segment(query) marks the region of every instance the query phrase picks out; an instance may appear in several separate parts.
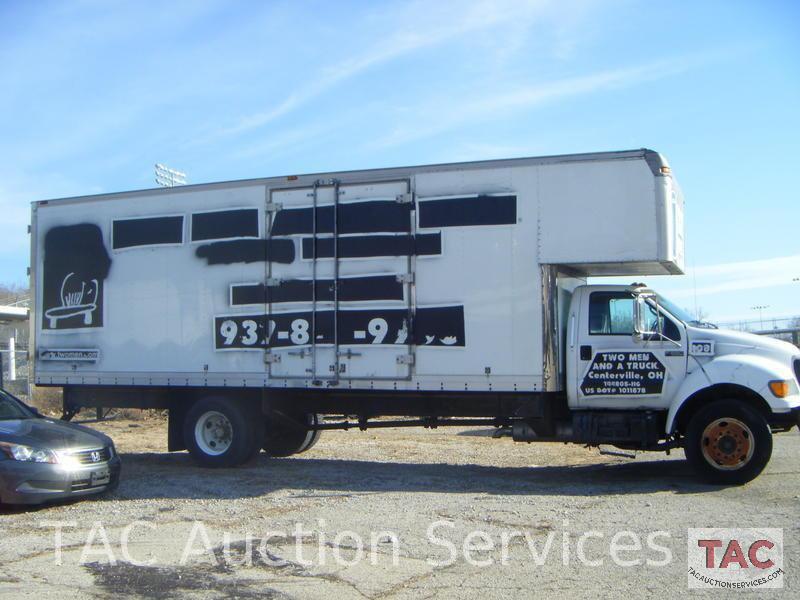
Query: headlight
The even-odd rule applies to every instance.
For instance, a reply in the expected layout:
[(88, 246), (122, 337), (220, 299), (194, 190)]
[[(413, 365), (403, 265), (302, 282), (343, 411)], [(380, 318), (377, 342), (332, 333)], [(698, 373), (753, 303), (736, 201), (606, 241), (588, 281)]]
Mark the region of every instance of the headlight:
[(54, 464), (58, 462), (56, 455), (50, 450), (27, 446), (23, 445), (4, 442), (0, 442), (0, 451), (4, 452), (10, 459), (22, 462), (26, 462), (49, 463)]

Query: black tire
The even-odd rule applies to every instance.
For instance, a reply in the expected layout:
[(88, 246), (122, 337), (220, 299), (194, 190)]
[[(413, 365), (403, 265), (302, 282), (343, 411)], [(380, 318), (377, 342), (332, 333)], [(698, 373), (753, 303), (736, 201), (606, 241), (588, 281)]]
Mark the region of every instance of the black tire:
[[(191, 455), (200, 465), (207, 467), (234, 467), (244, 464), (258, 454), (263, 436), (263, 422), (258, 407), (239, 400), (222, 397), (210, 397), (199, 400), (189, 409), (184, 420), (183, 431), (185, 444)], [(203, 433), (212, 429), (217, 435)]]
[(291, 419), (296, 422), (297, 426), (280, 419), (268, 417), (265, 421), (265, 430), (263, 444), (263, 448), (267, 454), (273, 457), (285, 457), (304, 452), (313, 447), (319, 439), (322, 431), (305, 428), (303, 424), (314, 426), (321, 421), (321, 416), (313, 413), (294, 415)]
[(761, 473), (769, 461), (772, 453), (772, 433), (764, 416), (754, 408), (738, 400), (719, 400), (701, 408), (690, 420), (684, 442), (685, 453), (688, 461), (703, 479), (710, 483), (726, 485), (740, 485), (751, 481)]

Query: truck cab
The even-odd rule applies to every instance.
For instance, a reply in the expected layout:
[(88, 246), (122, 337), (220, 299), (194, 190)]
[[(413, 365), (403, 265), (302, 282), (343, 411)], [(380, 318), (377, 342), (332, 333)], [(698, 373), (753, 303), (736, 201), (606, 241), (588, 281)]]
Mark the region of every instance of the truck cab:
[(577, 287), (573, 292), (565, 333), (567, 394), (569, 408), (578, 414), (582, 411), (643, 411), (655, 416), (663, 440), (682, 440), (688, 458), (713, 478), (724, 482), (740, 479), (744, 471), (760, 471), (771, 453), (771, 432), (797, 424), (800, 413), (800, 350), (789, 343), (757, 335), (720, 329), (711, 324), (696, 320), (666, 298), (641, 284), (626, 285), (586, 285)]

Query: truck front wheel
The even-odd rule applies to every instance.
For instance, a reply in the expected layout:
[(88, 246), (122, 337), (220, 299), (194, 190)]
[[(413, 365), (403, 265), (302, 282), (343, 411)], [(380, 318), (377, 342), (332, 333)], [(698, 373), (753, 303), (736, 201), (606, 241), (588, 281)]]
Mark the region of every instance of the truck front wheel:
[(278, 457), (285, 457), (304, 452), (314, 446), (320, 437), (321, 431), (312, 429), (321, 421), (320, 415), (311, 413), (297, 415), (293, 418), (282, 419), (266, 418), (265, 423), (265, 432), (263, 444), (263, 448), (269, 456)]
[(737, 485), (747, 483), (759, 475), (770, 460), (772, 449), (772, 434), (766, 419), (756, 410), (743, 402), (732, 400), (720, 400), (701, 408), (692, 418), (687, 429), (684, 446), (687, 459), (696, 471), (707, 481), (711, 483), (727, 485)]
[(200, 464), (207, 467), (233, 467), (245, 463), (257, 454), (263, 434), (262, 420), (255, 415), (255, 411), (239, 400), (221, 397), (209, 397), (197, 401), (186, 414), (183, 428), (185, 444), (193, 458)]

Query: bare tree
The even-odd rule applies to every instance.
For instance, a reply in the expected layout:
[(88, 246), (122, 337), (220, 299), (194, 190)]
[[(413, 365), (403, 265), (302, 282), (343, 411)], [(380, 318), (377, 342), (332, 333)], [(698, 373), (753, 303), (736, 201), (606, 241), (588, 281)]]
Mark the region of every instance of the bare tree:
[(16, 303), (29, 298), (29, 287), (17, 284), (0, 283), (0, 305), (8, 305)]

